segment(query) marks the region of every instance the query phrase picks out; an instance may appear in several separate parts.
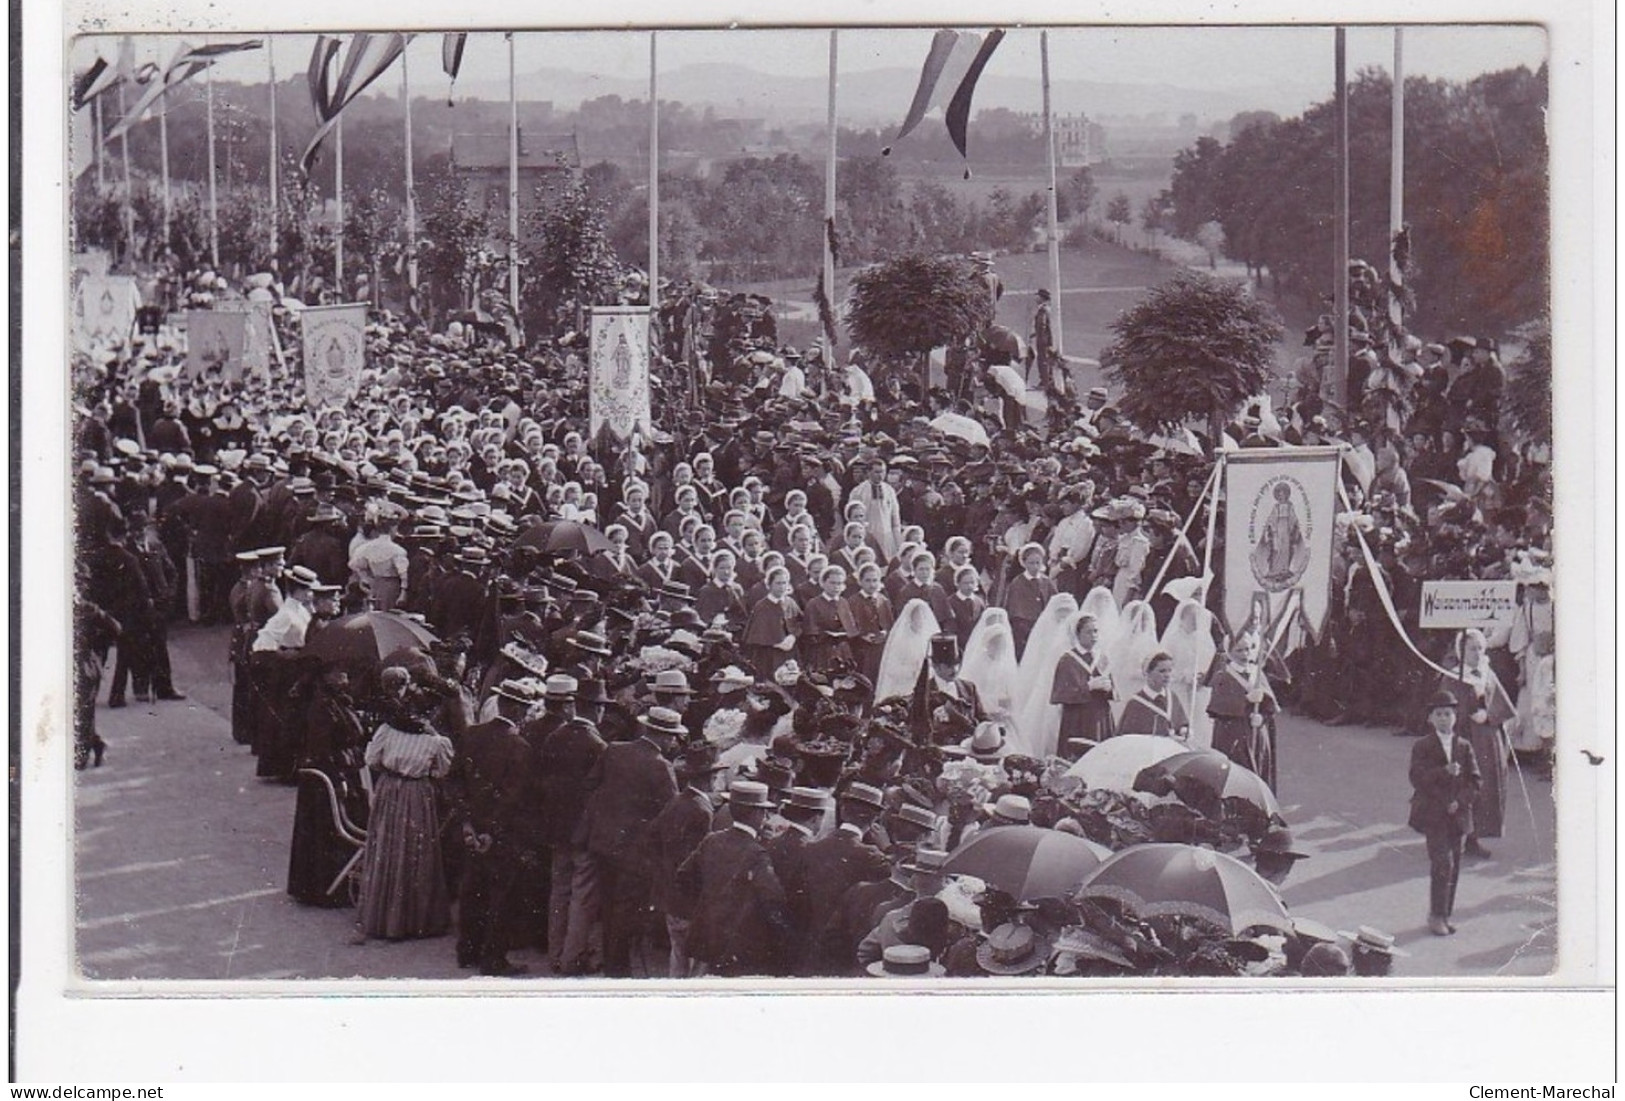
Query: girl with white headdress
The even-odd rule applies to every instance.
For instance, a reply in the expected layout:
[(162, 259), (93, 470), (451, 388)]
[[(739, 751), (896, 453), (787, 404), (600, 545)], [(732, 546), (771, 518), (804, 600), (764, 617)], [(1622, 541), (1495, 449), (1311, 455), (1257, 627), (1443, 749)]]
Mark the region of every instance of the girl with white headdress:
[(1015, 722), (1021, 741), (1035, 749), (1032, 755), (1043, 758), (1057, 752), (1061, 723), (1061, 708), (1050, 703), (1057, 661), (1073, 644), (1073, 624), (1078, 614), (1077, 603), (1070, 593), (1060, 593), (1052, 597), (1034, 628), (1018, 666), (1018, 687)]
[(974, 685), (990, 720), (1002, 722), (1010, 729), (1011, 741), (1009, 748), (1013, 752), (1037, 755), (1035, 748), (1026, 745), (1014, 721), (1015, 702), (1018, 697), (1018, 672), (1012, 628), (1004, 608), (987, 608), (967, 638), (959, 676)]
[(1115, 714), (1120, 717), (1123, 703), (1146, 684), (1145, 665), (1147, 660), (1159, 647), (1154, 613), (1148, 602), (1136, 600), (1128, 603), (1123, 609), (1116, 638), (1107, 649), (1117, 691)]
[(877, 704), (891, 698), (908, 697), (912, 694), (930, 650), (931, 640), (941, 629), (937, 618), (925, 600), (913, 599), (906, 604), (889, 632), (882, 654), (876, 684), (875, 700)]
[(1098, 637), (1097, 646), (1108, 654), (1117, 642), (1121, 616), (1118, 604), (1111, 590), (1103, 586), (1096, 586), (1087, 593), (1080, 606), (1081, 611), (1095, 620)]
[(1213, 615), (1197, 600), (1184, 600), (1179, 603), (1161, 639), (1161, 647), (1173, 660), (1173, 675), (1168, 689), (1180, 703), (1190, 721), (1190, 743), (1193, 748), (1210, 748), (1212, 743), (1212, 721), (1207, 712), (1207, 701), (1211, 691), (1205, 684), (1217, 652), (1212, 629)]

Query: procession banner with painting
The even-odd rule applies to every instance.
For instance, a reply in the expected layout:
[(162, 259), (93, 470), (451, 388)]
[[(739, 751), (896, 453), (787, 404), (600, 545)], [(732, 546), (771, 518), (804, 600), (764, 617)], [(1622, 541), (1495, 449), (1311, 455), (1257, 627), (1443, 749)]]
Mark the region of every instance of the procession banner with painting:
[(135, 322), (137, 309), (143, 304), (139, 289), (133, 276), (85, 275), (79, 281), (74, 304), (74, 346), (76, 350), (87, 351), (120, 347), (130, 338)]
[(250, 377), (265, 381), (269, 379), (273, 357), (281, 362), (273, 325), (271, 303), (240, 299), (215, 304), (215, 310), (241, 314), (245, 318), (240, 372)]
[(365, 339), (366, 303), (304, 308), (300, 314), (307, 405), (313, 410), (329, 405), (344, 405), (353, 399), (359, 388), (361, 375), (365, 365)]
[(248, 317), (238, 310), (188, 310), (186, 317), (187, 353), (185, 367), (186, 377), (195, 380), (227, 381), (240, 384), (244, 368), (244, 351), (247, 338)]
[(1318, 638), (1329, 611), (1336, 497), (1341, 459), (1339, 449), (1302, 447), (1234, 451), (1224, 455), (1225, 548), (1223, 613), (1226, 627), (1233, 635), (1250, 626), (1279, 638), (1287, 625), (1279, 623), (1293, 600), (1311, 634)]
[(650, 388), (649, 311), (647, 307), (616, 306), (593, 308), (590, 329), (590, 436), (594, 438), (605, 429), (618, 440), (625, 441), (635, 432), (649, 433), (651, 427)]

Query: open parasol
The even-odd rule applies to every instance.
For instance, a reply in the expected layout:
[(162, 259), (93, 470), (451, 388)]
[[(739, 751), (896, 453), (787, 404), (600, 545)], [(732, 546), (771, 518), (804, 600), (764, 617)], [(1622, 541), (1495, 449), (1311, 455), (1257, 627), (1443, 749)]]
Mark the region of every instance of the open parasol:
[(1120, 902), (1142, 919), (1165, 915), (1180, 915), (1208, 921), (1237, 935), (1253, 926), (1266, 926), (1290, 933), (1293, 926), (1283, 905), (1269, 885), (1250, 868), (1230, 856), (1212, 850), (1188, 845), (1155, 843), (1133, 846), (1112, 856), (1090, 875), (1077, 894), (1084, 898), (1108, 898)]
[[(1193, 789), (1212, 797), (1212, 802), (1228, 798), (1244, 799), (1272, 817), (1280, 814), (1278, 801), (1266, 782), (1254, 772), (1233, 762), (1224, 754), (1212, 749), (1196, 749), (1170, 756), (1147, 767), (1134, 779), (1134, 790), (1163, 794), (1175, 794), (1189, 804), (1193, 800), (1186, 794)], [(1210, 801), (1199, 794), (1195, 801), (1205, 803)]]
[(1060, 831), (1027, 825), (1011, 825), (985, 828), (959, 847), (944, 864), (945, 873), (974, 876), (1022, 901), (1039, 898), (1067, 898), (1110, 854), (1110, 850), (1086, 839)]
[(517, 539), (515, 547), (527, 547), (553, 554), (572, 553), (588, 555), (601, 551), (608, 552), (614, 549), (608, 539), (596, 527), (575, 521), (544, 521), (534, 525)]
[(984, 426), (972, 418), (962, 414), (952, 413), (943, 413), (930, 421), (931, 427), (943, 434), (957, 437), (975, 445), (990, 446), (990, 438)]
[(1135, 790), (1135, 782), (1140, 773), (1164, 760), (1187, 753), (1188, 748), (1184, 743), (1165, 736), (1143, 735), (1121, 735), (1108, 739), (1090, 750), (1067, 770), (1066, 775), (1081, 778), (1089, 789), (1101, 789), (1126, 793)]
[(311, 632), (303, 653), (353, 671), (370, 671), (380, 667), (385, 658), (403, 649), (426, 649), (438, 640), (424, 625), (394, 612), (368, 611), (339, 618)]

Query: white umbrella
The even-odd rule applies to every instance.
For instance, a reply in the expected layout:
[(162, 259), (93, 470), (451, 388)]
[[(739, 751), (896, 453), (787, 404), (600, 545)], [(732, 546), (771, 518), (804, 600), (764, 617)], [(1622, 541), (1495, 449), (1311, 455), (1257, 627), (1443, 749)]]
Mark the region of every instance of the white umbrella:
[(1066, 775), (1081, 778), (1089, 789), (1100, 789), (1128, 793), (1133, 791), (1135, 779), (1142, 770), (1169, 758), (1189, 751), (1189, 746), (1173, 738), (1150, 735), (1121, 735), (1107, 739), (1093, 748), (1067, 770)]
[(958, 413), (942, 413), (930, 422), (932, 427), (943, 434), (954, 436), (976, 445), (990, 446), (991, 441), (985, 428), (973, 418)]
[(988, 372), (996, 384), (1011, 397), (1026, 407), (1041, 413), (1047, 411), (1047, 398), (1040, 392), (1028, 390), (1025, 378), (1015, 367), (1008, 365), (993, 365), (988, 368)]

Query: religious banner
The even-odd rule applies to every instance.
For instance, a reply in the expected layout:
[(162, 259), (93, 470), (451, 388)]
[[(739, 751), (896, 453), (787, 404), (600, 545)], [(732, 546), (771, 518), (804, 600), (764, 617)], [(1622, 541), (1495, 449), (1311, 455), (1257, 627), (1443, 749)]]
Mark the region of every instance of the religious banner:
[(307, 405), (314, 410), (329, 405), (344, 405), (355, 397), (365, 363), (365, 338), (366, 304), (359, 303), (305, 308), (300, 312), (303, 340), (303, 357)]
[(185, 375), (194, 380), (208, 379), (238, 383), (242, 380), (248, 317), (243, 312), (227, 310), (188, 310), (186, 316), (187, 349)]
[(1476, 628), (1488, 631), (1502, 626), (1510, 627), (1518, 614), (1518, 581), (1442, 580), (1423, 582), (1420, 603), (1419, 627), (1427, 629), (1453, 629)]
[(651, 428), (649, 363), (649, 309), (639, 306), (593, 307), (590, 329), (590, 436), (595, 438), (604, 427), (619, 440), (627, 440), (637, 430), (647, 434)]
[(245, 320), (240, 363), (242, 373), (264, 381), (269, 379), (272, 360), (277, 351), (272, 314), (272, 304), (267, 302), (237, 299), (216, 303), (215, 310), (242, 314)]
[(86, 275), (79, 282), (74, 308), (74, 345), (77, 350), (86, 351), (120, 346), (128, 340), (134, 327), (136, 312), (142, 302), (139, 289), (133, 276)]
[[(1294, 447), (1235, 451), (1224, 454), (1225, 550), (1223, 613), (1227, 629), (1233, 634), (1251, 625), (1261, 632), (1268, 630), (1294, 596), (1312, 634), (1318, 636), (1325, 621), (1330, 602), (1332, 545), (1341, 453), (1335, 448)], [(1266, 606), (1272, 623), (1258, 622)]]

